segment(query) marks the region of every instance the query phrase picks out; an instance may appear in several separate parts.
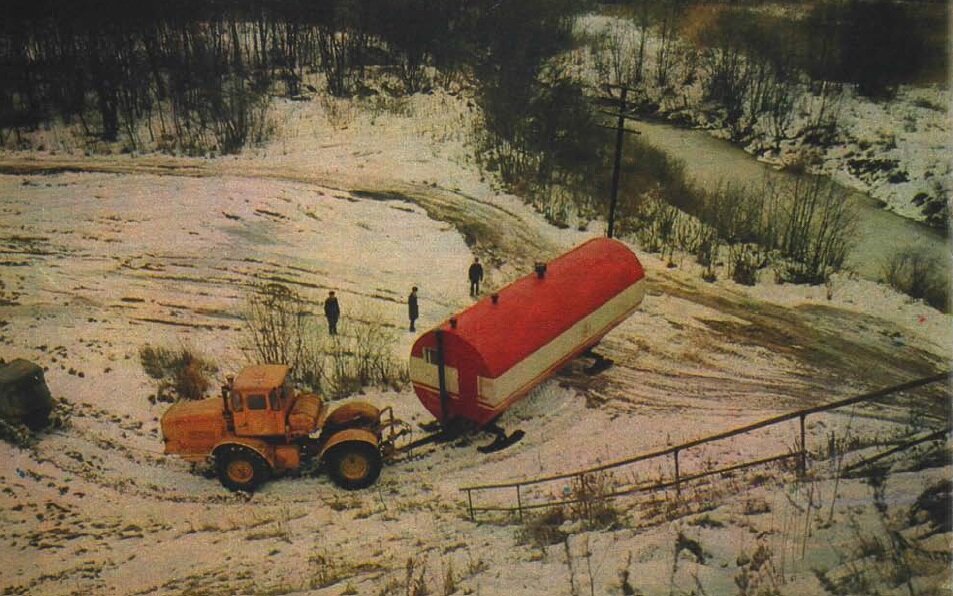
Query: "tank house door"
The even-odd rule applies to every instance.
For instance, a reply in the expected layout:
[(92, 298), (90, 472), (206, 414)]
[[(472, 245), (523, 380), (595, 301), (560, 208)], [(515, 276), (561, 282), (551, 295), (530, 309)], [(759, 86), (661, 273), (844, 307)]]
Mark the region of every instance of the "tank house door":
[[(439, 390), (438, 354), (436, 348), (423, 348), (423, 358), (413, 357), (410, 364), (410, 376), (417, 382), (435, 390)], [(446, 388), (450, 398), (459, 398), (459, 377), (457, 368), (444, 364), (444, 371)]]

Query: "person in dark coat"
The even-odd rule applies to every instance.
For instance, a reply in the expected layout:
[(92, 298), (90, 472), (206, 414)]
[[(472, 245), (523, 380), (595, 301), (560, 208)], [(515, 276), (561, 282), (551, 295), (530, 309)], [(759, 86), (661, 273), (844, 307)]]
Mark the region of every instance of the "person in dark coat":
[(484, 276), (483, 267), (479, 262), (479, 258), (475, 258), (473, 263), (470, 266), (468, 272), (468, 276), (470, 283), (470, 296), (474, 297), (479, 295), (479, 286)]
[(415, 322), (419, 315), (417, 292), (418, 287), (414, 286), (411, 291), (407, 299), (409, 320), (410, 320), (410, 325), (409, 330), (414, 333), (415, 329)]
[(336, 335), (337, 331), (336, 327), (340, 316), (340, 308), (334, 291), (330, 291), (328, 297), (324, 303), (324, 310), (328, 323), (330, 335)]

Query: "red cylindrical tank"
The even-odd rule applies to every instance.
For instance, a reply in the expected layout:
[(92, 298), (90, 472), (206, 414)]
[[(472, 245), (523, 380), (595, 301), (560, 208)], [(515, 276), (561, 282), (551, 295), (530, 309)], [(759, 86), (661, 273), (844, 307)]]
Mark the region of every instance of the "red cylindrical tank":
[(410, 376), (415, 390), (423, 405), (442, 423), (461, 418), (481, 427), (491, 422), (523, 396), (570, 360), (592, 347), (609, 331), (629, 316), (640, 303), (644, 293), (644, 269), (632, 251), (619, 241), (606, 238), (597, 238), (586, 242), (507, 286), (493, 296), (486, 297), (420, 336), (412, 347), (410, 359)]

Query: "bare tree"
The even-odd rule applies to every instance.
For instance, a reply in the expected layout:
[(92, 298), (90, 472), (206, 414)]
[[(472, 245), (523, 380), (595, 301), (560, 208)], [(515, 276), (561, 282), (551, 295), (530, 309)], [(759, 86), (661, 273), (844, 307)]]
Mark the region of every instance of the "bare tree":
[(811, 93), (806, 99), (806, 108), (810, 115), (809, 120), (803, 130), (804, 142), (811, 145), (820, 146), (828, 146), (834, 143), (838, 135), (838, 123), (843, 97), (843, 85), (837, 82), (829, 81), (814, 81), (811, 85)]
[[(644, 57), (644, 47), (639, 51), (635, 51), (637, 34), (636, 29), (630, 21), (622, 20), (608, 23), (599, 38), (600, 43), (595, 49), (595, 65), (602, 84), (630, 86), (638, 82), (641, 76), (642, 64)], [(644, 31), (643, 30), (640, 46), (644, 46)]]
[(305, 341), (304, 317), (306, 313), (303, 299), (293, 290), (281, 284), (270, 283), (256, 286), (247, 298), (245, 317), (245, 325), (258, 360), (263, 363), (297, 365), (303, 353)]
[(662, 8), (662, 15), (656, 26), (659, 42), (656, 50), (655, 63), (655, 83), (661, 90), (669, 85), (671, 72), (676, 62), (676, 48), (678, 41), (677, 33), (678, 7), (678, 0), (666, 0)]
[(786, 139), (795, 114), (795, 108), (798, 98), (797, 86), (790, 76), (782, 72), (776, 72), (766, 93), (766, 110), (770, 133), (774, 150), (779, 152), (781, 142)]

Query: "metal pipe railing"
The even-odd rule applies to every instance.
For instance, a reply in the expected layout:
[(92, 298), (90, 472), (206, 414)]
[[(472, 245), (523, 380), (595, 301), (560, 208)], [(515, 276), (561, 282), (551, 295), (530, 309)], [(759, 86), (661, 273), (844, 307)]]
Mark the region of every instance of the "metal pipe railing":
[[(538, 477), (532, 479), (461, 487), (460, 491), (467, 493), (468, 511), (472, 520), (476, 511), (517, 511), (522, 519), (522, 510), (576, 503), (579, 499), (535, 504), (523, 504), (522, 487), (572, 478), (578, 478), (582, 490), (586, 489), (586, 475), (672, 454), (674, 461), (675, 480), (640, 488), (639, 491), (660, 489), (675, 486), (676, 498), (680, 497), (682, 483), (718, 473), (726, 473), (730, 471), (796, 456), (798, 460), (798, 475), (803, 478), (807, 470), (806, 419), (808, 415), (832, 410), (920, 387), (951, 378), (948, 371), (837, 401), (795, 411), (664, 449), (627, 458), (577, 471)], [(678, 453), (681, 451), (788, 421), (799, 418), (800, 443), (797, 452), (728, 467), (724, 469), (681, 477)], [(472, 498), (475, 491), (498, 490), (516, 487), (517, 507), (474, 507)]]

